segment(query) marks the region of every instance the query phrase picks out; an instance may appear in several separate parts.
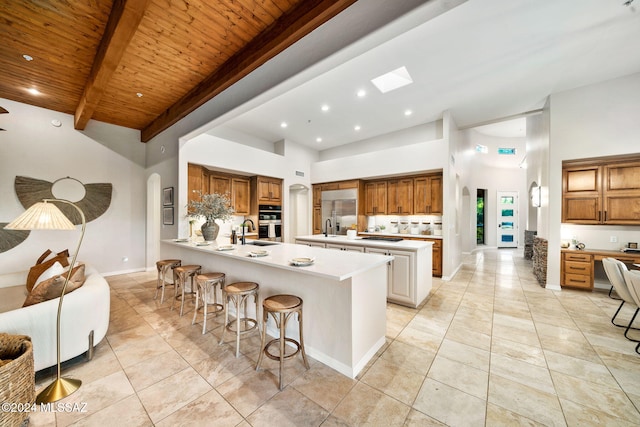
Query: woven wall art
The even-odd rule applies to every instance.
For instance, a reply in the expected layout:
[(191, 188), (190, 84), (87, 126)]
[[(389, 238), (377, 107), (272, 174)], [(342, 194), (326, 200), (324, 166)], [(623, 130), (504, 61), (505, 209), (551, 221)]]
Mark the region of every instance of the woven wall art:
[(31, 231), (15, 230), (5, 230), (4, 227), (10, 223), (6, 222), (0, 222), (0, 253), (7, 251), (15, 247), (21, 243), (27, 238)]
[[(56, 197), (52, 194), (52, 188), (55, 183), (63, 179), (72, 179), (79, 182), (85, 188), (85, 194), (84, 198), (74, 203), (84, 212), (87, 223), (99, 217), (109, 208), (112, 196), (112, 184), (107, 183), (85, 184), (74, 178), (69, 177), (61, 178), (53, 182), (20, 176), (16, 176), (15, 183), (15, 190), (19, 200), (26, 210), (32, 205), (46, 198), (52, 199)], [(71, 206), (67, 204), (53, 202), (69, 219), (73, 224), (78, 225), (82, 223), (79, 213)]]

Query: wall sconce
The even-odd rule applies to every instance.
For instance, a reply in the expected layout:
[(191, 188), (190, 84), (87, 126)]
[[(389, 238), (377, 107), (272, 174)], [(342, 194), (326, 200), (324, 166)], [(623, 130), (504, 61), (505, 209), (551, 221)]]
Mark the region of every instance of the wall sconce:
[(536, 186), (531, 189), (531, 202), (533, 207), (540, 207), (541, 205), (541, 188), (540, 186)]

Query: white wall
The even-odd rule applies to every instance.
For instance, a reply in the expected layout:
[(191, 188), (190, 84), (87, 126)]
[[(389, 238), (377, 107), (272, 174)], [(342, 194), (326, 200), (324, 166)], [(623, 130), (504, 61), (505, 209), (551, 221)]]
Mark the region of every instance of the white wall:
[(640, 242), (640, 227), (610, 226), (561, 226), (562, 160), (578, 159), (640, 152), (640, 145), (638, 141), (640, 133), (640, 73), (580, 88), (550, 95), (550, 148), (549, 171), (549, 230), (548, 285), (560, 286), (560, 244), (562, 237), (562, 228), (568, 228), (567, 234), (574, 234), (590, 248), (615, 248), (607, 242), (612, 234), (619, 237), (620, 245), (627, 241)]
[[(9, 222), (24, 211), (15, 193), (14, 182), (17, 175), (35, 178), (52, 182), (68, 176), (79, 180), (85, 184), (94, 183), (112, 183), (113, 189), (111, 205), (103, 215), (87, 224), (85, 237), (78, 258), (94, 265), (102, 273), (109, 273), (139, 270), (144, 267), (145, 241), (145, 198), (146, 190), (144, 166), (140, 164), (144, 156), (144, 145), (139, 142), (139, 132), (98, 122), (90, 122), (86, 131), (73, 130), (73, 116), (27, 105), (0, 98), (0, 103), (10, 113), (2, 115), (2, 126), (7, 132), (0, 132), (0, 193), (3, 199), (0, 209), (0, 222)], [(0, 272), (7, 273), (28, 269), (47, 248), (57, 251), (67, 248), (75, 250), (80, 232), (44, 231), (32, 231), (29, 237), (16, 247), (0, 254)], [(55, 127), (50, 123), (55, 118), (62, 123), (62, 127)]]

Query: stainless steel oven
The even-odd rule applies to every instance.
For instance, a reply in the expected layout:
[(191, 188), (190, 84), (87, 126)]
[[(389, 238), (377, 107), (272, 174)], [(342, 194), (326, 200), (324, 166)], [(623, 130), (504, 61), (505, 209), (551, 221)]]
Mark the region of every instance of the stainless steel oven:
[(282, 213), (281, 206), (277, 205), (259, 205), (258, 218), (258, 229), (259, 239), (278, 241), (282, 241), (281, 224)]

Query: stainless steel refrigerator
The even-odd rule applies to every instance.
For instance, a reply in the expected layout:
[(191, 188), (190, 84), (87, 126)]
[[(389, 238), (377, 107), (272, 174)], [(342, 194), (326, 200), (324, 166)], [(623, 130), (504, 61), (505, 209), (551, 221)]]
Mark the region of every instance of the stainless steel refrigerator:
[(346, 235), (347, 230), (353, 225), (357, 225), (357, 189), (346, 189), (344, 190), (334, 190), (322, 191), (321, 200), (322, 198), (322, 229), (329, 234), (335, 234)]

